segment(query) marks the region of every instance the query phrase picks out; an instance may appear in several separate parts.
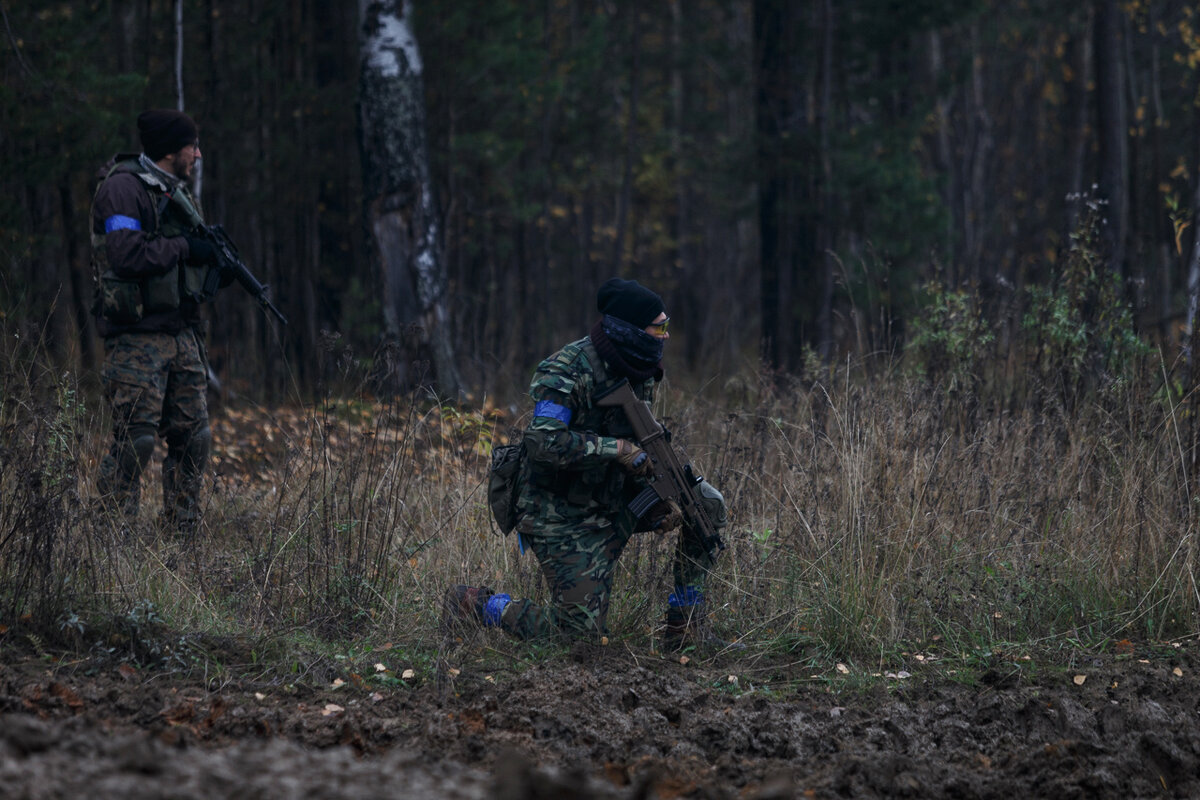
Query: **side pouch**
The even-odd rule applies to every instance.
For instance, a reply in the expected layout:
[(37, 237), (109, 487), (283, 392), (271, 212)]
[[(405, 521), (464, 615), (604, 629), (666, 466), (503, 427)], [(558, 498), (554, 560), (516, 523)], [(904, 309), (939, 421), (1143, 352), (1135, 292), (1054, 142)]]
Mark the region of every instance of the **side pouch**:
[(494, 448), (488, 478), (488, 499), (490, 508), (501, 533), (508, 534), (515, 528), (518, 520), (517, 503), (520, 492), (520, 469), (524, 451), (523, 444), (510, 444)]
[(144, 285), (144, 301), (146, 313), (154, 313), (174, 310), (180, 308), (180, 268), (177, 264), (164, 274), (147, 279)]
[(111, 270), (102, 273), (99, 279), (99, 301), (101, 316), (109, 322), (119, 325), (127, 325), (137, 323), (144, 317), (144, 307), (140, 282), (136, 280), (129, 280), (118, 277)]

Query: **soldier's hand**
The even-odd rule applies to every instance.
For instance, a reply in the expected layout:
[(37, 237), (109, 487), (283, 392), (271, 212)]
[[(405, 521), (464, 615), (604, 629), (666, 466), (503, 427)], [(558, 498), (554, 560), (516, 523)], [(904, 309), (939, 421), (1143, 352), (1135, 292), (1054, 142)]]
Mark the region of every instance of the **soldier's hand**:
[(658, 502), (651, 510), (651, 514), (657, 518), (652, 530), (666, 532), (679, 528), (683, 522), (683, 513), (678, 504), (672, 499)]
[(653, 465), (647, 453), (631, 441), (619, 438), (617, 459), (624, 469), (633, 475), (648, 476), (653, 473)]
[(185, 236), (189, 249), (187, 259), (188, 262), (195, 265), (208, 264), (214, 264), (218, 261), (217, 250), (211, 243), (202, 238), (190, 236)]

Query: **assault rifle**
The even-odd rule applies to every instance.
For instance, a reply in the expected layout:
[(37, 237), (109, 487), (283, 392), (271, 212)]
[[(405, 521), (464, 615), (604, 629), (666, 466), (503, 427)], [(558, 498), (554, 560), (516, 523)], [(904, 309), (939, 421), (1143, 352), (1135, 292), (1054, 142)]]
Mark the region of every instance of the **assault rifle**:
[(629, 422), (639, 445), (646, 453), (651, 461), (653, 472), (648, 478), (650, 485), (629, 503), (629, 508), (639, 520), (661, 501), (674, 501), (682, 512), (686, 523), (698, 533), (711, 559), (715, 561), (718, 553), (726, 547), (716, 526), (700, 503), (694, 488), (704, 479), (695, 473), (691, 464), (684, 464), (670, 441), (670, 432), (655, 419), (646, 403), (636, 397), (626, 379), (594, 398), (596, 406), (621, 408)]
[(235, 245), (221, 225), (201, 225), (197, 227), (196, 234), (212, 244), (217, 253), (218, 259), (217, 269), (210, 271), (204, 286), (204, 295), (211, 298), (222, 285), (227, 285), (223, 278), (230, 276), (240, 284), (258, 303), (263, 310), (272, 314), (284, 325), (288, 324), (286, 317), (276, 308), (269, 298), (267, 286), (258, 281), (242, 260)]

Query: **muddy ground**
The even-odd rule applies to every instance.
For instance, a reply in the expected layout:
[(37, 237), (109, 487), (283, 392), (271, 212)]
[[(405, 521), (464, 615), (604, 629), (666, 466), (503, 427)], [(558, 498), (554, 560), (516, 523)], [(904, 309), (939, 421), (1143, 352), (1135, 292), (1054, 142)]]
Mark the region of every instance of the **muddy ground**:
[(914, 660), (912, 670), (876, 677), (838, 666), (814, 677), (812, 664), (747, 656), (689, 661), (616, 647), (582, 649), (511, 669), (476, 667), (465, 652), (444, 690), (420, 675), (382, 688), (354, 674), (344, 683), (315, 686), (221, 676), (207, 679), (112, 663), (0, 651), (0, 796), (7, 798), (367, 798), (371, 797), (524, 798), (742, 797), (1121, 798), (1200, 797), (1200, 668), (1194, 644), (1075, 658), (1075, 665), (1054, 667), (1002, 655), (970, 673), (931, 658)]

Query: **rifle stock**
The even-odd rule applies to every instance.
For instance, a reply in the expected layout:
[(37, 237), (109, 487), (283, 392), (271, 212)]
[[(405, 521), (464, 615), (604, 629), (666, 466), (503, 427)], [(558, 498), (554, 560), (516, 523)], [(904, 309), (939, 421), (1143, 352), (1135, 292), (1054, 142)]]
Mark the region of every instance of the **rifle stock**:
[(678, 504), (688, 524), (699, 533), (711, 559), (715, 560), (717, 555), (725, 546), (717, 528), (701, 504), (694, 489), (703, 479), (694, 472), (691, 463), (684, 464), (670, 441), (670, 433), (654, 417), (646, 403), (637, 398), (626, 379), (594, 398), (598, 407), (616, 407), (622, 409), (630, 424), (639, 445), (648, 455), (654, 468), (649, 480), (650, 485), (629, 504), (630, 509), (639, 519), (661, 500), (671, 500)]

